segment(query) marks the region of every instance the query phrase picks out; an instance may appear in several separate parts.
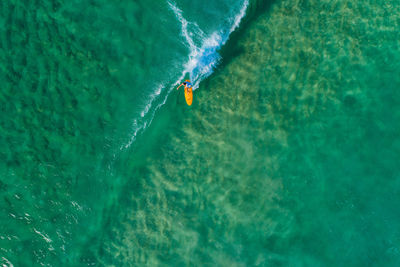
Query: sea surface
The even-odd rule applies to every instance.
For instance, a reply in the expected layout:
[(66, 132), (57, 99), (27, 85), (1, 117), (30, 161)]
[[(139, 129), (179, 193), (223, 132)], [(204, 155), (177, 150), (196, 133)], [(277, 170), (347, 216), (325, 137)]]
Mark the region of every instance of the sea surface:
[[(116, 1), (8, 0), (0, 2), (0, 261), (2, 266), (400, 266), (400, 0), (191, 0), (124, 0)], [(186, 105), (182, 90), (174, 90), (185, 79), (191, 79), (195, 88), (193, 106)]]

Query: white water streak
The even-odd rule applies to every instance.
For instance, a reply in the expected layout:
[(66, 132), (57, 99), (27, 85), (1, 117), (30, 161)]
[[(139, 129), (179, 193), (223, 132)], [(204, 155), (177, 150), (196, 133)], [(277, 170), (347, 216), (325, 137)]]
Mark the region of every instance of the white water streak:
[(188, 32), (188, 26), (189, 22), (183, 17), (182, 12), (176, 5), (171, 3), (172, 2), (168, 2), (168, 4), (181, 24), (181, 33), (184, 37), (189, 45), (190, 49), (191, 50), (192, 50), (196, 49), (196, 45), (195, 45), (193, 40)]
[[(145, 121), (143, 125), (139, 125), (139, 123), (137, 119), (136, 118), (133, 122), (132, 129), (133, 127), (134, 131), (131, 135), (131, 137), (129, 141), (124, 145), (120, 148), (121, 150), (125, 148), (125, 149), (129, 148), (136, 139), (138, 132), (142, 130), (146, 129), (149, 124)], [(154, 101), (158, 98), (161, 93), (163, 88), (164, 88), (164, 85), (160, 84), (157, 88), (154, 93), (150, 95), (150, 97), (149, 101), (144, 108), (140, 113), (141, 118), (145, 118), (151, 109), (152, 106)], [(152, 121), (153, 117), (149, 120)], [(152, 117), (154, 116), (155, 115), (151, 116)]]
[(231, 33), (238, 28), (243, 17), (245, 16), (247, 8), (248, 8), (249, 2), (248, 0), (245, 0), (240, 11), (239, 12), (235, 17), (234, 21), (229, 33)]

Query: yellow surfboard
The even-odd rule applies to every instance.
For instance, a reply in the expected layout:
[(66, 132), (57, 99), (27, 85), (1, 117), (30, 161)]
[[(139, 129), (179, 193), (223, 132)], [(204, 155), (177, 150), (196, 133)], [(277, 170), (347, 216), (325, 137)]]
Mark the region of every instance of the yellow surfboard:
[[(185, 85), (184, 89), (185, 99), (186, 101), (189, 106), (192, 104), (193, 98), (193, 91), (192, 87), (187, 87), (185, 83)], [(179, 89), (183, 84), (184, 86), (184, 83), (183, 83), (176, 89)], [(191, 83), (190, 80), (186, 80), (185, 82)]]
[(192, 88), (189, 88), (185, 86), (185, 99), (188, 105), (190, 106), (192, 104), (193, 98), (193, 93)]

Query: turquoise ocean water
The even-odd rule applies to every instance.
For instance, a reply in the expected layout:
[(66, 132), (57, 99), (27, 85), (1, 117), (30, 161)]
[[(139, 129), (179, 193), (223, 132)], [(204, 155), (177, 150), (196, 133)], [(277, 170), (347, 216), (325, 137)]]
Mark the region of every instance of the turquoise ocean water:
[[(11, 0), (0, 2), (0, 259), (2, 266), (400, 266), (400, 260), (400, 110), (400, 1), (308, 0), (223, 0), (207, 1), (159, 0), (83, 1)], [(194, 103), (190, 108), (185, 103), (183, 92), (174, 90), (180, 82), (188, 77), (194, 82)]]

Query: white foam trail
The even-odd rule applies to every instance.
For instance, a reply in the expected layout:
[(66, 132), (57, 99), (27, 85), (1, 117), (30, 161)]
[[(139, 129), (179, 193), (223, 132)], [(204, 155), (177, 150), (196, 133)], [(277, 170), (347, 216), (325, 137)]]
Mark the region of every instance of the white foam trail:
[(125, 148), (125, 149), (129, 148), (136, 139), (137, 134), (142, 127), (138, 126), (136, 118), (133, 123), (133, 127), (131, 127), (135, 130), (134, 131), (131, 135), (131, 137), (127, 144), (124, 145), (120, 148), (121, 150)]
[(223, 39), (220, 32), (214, 32), (210, 37), (204, 40), (202, 46), (197, 53), (193, 55), (194, 59), (189, 59), (196, 62), (196, 66), (193, 68), (187, 68), (187, 72), (190, 73), (191, 78), (193, 85), (193, 89), (196, 90), (199, 86), (200, 82), (207, 77), (213, 72), (213, 68), (218, 64), (220, 57), (217, 51), (223, 43)]
[[(217, 52), (218, 49), (228, 41), (229, 35), (239, 27), (241, 21), (245, 15), (249, 4), (249, 0), (244, 0), (244, 1), (238, 14), (234, 17), (230, 19), (231, 26), (228, 32), (221, 31), (212, 33), (208, 38), (202, 37), (203, 43), (201, 47), (197, 47), (194, 43), (188, 32), (187, 27), (189, 23), (183, 16), (183, 12), (177, 6), (174, 2), (168, 1), (167, 2), (180, 22), (182, 27), (182, 31), (181, 33), (184, 37), (190, 48), (190, 52), (188, 60), (184, 66), (184, 70), (178, 80), (172, 85), (174, 86), (178, 85), (185, 77), (188, 73), (192, 76), (194, 71), (199, 65), (204, 56), (212, 56), (213, 61), (208, 62), (208, 64), (203, 65), (199, 72), (199, 74), (191, 78), (194, 90), (198, 88), (200, 82), (211, 74), (213, 69), (217, 64), (220, 58)], [(199, 31), (203, 37), (204, 33), (199, 29)], [(208, 51), (213, 53), (211, 54), (204, 54)], [(169, 91), (171, 91), (171, 87)]]
[[(162, 84), (160, 84), (155, 91), (150, 96), (149, 100), (143, 109), (140, 113), (140, 118), (141, 116), (142, 120), (146, 120), (147, 115), (151, 109), (155, 100), (158, 98), (162, 91), (162, 90), (165, 86)], [(145, 129), (148, 124), (146, 121), (141, 125), (137, 118), (133, 122), (132, 126), (133, 132), (129, 141), (125, 145), (121, 146), (120, 150), (125, 149), (131, 146), (132, 144), (136, 139), (138, 132)]]
[[(182, 14), (182, 10), (179, 9), (175, 3), (169, 1), (167, 2), (170, 7), (181, 24), (181, 33), (182, 35), (185, 39), (187, 43), (188, 43), (191, 50), (195, 50), (197, 48), (193, 40), (188, 31), (188, 25), (191, 24), (195, 25), (197, 28), (198, 29), (199, 29), (198, 25), (194, 23), (190, 23), (184, 18)], [(203, 35), (205, 34), (200, 30), (200, 34)]]
[[(202, 38), (203, 42), (201, 47), (197, 47), (188, 33), (187, 26), (189, 23), (183, 16), (183, 12), (173, 3), (168, 1), (169, 6), (174, 12), (177, 18), (181, 22), (182, 28), (181, 36), (184, 36), (190, 48), (190, 54), (187, 63), (183, 66), (185, 67), (182, 80), (188, 72), (193, 85), (193, 89), (196, 90), (199, 86), (200, 82), (212, 74), (214, 68), (218, 63), (220, 57), (217, 51), (220, 47), (226, 43), (231, 33), (239, 27), (241, 20), (245, 15), (249, 4), (249, 0), (244, 0), (244, 1), (238, 14), (230, 19), (231, 26), (228, 31), (218, 31), (213, 33), (207, 38)], [(201, 28), (199, 31), (202, 33)]]
[(248, 8), (249, 2), (248, 0), (245, 0), (243, 4), (241, 9), (237, 15), (235, 16), (234, 21), (229, 33), (231, 33), (239, 26), (242, 19), (245, 16), (247, 8)]
[(147, 114), (153, 103), (156, 98), (160, 95), (161, 91), (164, 86), (160, 84), (154, 93), (150, 95), (150, 99), (148, 103), (142, 111), (141, 113), (141, 117), (143, 117)]

